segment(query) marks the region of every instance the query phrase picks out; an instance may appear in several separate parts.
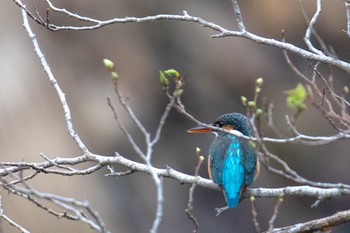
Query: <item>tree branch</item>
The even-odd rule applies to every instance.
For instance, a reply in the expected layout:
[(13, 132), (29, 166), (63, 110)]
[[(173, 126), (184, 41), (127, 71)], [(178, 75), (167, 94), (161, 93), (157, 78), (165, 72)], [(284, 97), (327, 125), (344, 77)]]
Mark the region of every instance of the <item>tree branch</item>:
[(46, 26), (51, 30), (55, 31), (62, 30), (74, 30), (78, 31), (83, 30), (92, 30), (101, 28), (105, 26), (120, 23), (140, 23), (157, 21), (162, 20), (170, 20), (192, 22), (211, 29), (219, 33), (212, 36), (213, 38), (230, 37), (242, 37), (260, 44), (264, 44), (289, 51), (298, 55), (305, 59), (318, 61), (335, 66), (349, 73), (350, 73), (350, 64), (339, 59), (305, 50), (298, 47), (292, 44), (272, 39), (262, 37), (254, 34), (246, 30), (243, 21), (237, 2), (232, 0), (234, 10), (237, 17), (237, 21), (240, 29), (240, 31), (235, 31), (229, 30), (217, 24), (205, 20), (199, 17), (191, 16), (185, 10), (182, 15), (161, 14), (152, 16), (140, 17), (133, 17), (115, 18), (107, 20), (100, 20), (82, 16), (76, 13), (73, 13), (67, 10), (56, 7), (52, 4), (50, 0), (46, 0), (47, 3), (52, 11), (63, 14), (69, 17), (92, 24), (92, 26), (59, 26), (52, 23)]
[[(51, 160), (53, 162), (31, 163), (21, 162), (1, 163), (2, 166), (11, 166), (0, 169), (0, 174), (2, 176), (16, 172), (28, 170), (36, 170), (43, 173), (69, 176), (80, 175), (87, 175), (95, 171), (96, 167), (101, 168), (110, 165), (121, 165), (134, 171), (149, 174), (152, 172), (149, 166), (145, 164), (136, 162), (117, 154), (113, 157), (91, 154), (88, 156), (80, 156), (72, 158), (63, 158), (57, 157)], [(337, 198), (350, 195), (350, 189), (346, 188), (319, 188), (308, 186), (289, 186), (282, 188), (247, 188), (243, 195), (246, 198), (253, 196), (257, 198), (274, 198), (284, 196), (307, 196), (322, 199)], [(168, 167), (164, 169), (153, 167), (155, 175), (176, 180), (182, 184), (191, 184), (196, 183), (196, 185), (206, 188), (221, 191), (220, 187), (210, 180), (199, 176), (188, 175)], [(47, 169), (56, 166), (53, 164), (64, 165), (74, 165), (83, 164), (87, 162), (96, 162), (97, 164), (89, 168), (81, 170), (75, 169), (68, 170), (56, 169)]]
[(347, 32), (348, 37), (350, 37), (350, 2), (349, 0), (345, 0), (346, 13), (347, 19), (347, 29), (346, 34)]
[(286, 233), (315, 232), (315, 231), (328, 229), (341, 224), (345, 222), (350, 220), (350, 210), (345, 210), (347, 211), (342, 211), (338, 212), (335, 214), (327, 217), (314, 220), (308, 222), (300, 223), (294, 225), (281, 228), (275, 228), (270, 232), (273, 233)]
[(27, 12), (26, 10), (22, 8), (22, 11), (23, 25), (28, 34), (32, 41), (33, 47), (34, 45), (34, 50), (40, 60), (40, 62), (44, 70), (47, 74), (50, 81), (54, 88), (57, 93), (60, 100), (63, 108), (68, 131), (71, 136), (84, 155), (86, 155), (90, 153), (88, 149), (84, 144), (77, 133), (75, 131), (73, 127), (71, 115), (69, 106), (68, 106), (66, 98), (64, 93), (60, 87), (56, 79), (51, 71), (51, 69), (49, 65), (46, 60), (46, 59), (39, 46), (36, 36), (32, 31), (29, 25), (28, 19), (27, 16)]
[(305, 34), (304, 39), (304, 40), (308, 47), (310, 51), (314, 52), (316, 54), (323, 55), (323, 52), (315, 48), (312, 43), (310, 39), (312, 32), (314, 26), (320, 15), (322, 9), (321, 4), (322, 4), (322, 0), (317, 0), (317, 9), (315, 13), (310, 22)]

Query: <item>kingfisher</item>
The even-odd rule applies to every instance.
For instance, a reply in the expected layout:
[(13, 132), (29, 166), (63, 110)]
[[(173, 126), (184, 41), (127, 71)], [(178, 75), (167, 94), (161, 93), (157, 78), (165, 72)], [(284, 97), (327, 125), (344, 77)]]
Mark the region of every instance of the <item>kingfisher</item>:
[(232, 132), (229, 133), (203, 126), (198, 126), (188, 130), (189, 133), (201, 133), (212, 132), (216, 136), (209, 149), (208, 166), (208, 171), (210, 179), (212, 180), (223, 189), (228, 208), (234, 208), (238, 205), (242, 191), (248, 186), (252, 184), (259, 172), (259, 163), (257, 166), (257, 158), (252, 147), (248, 140), (232, 135), (243, 135), (249, 137), (251, 136), (251, 130), (248, 119), (247, 117), (239, 113), (228, 113), (218, 117), (211, 125)]

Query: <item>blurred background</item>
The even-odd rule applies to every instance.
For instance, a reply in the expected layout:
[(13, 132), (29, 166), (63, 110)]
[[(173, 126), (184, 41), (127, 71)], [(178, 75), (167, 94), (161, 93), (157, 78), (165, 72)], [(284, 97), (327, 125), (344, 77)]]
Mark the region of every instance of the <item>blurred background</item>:
[[(100, 155), (112, 156), (116, 151), (128, 158), (140, 161), (116, 123), (106, 101), (109, 95), (123, 118), (123, 122), (141, 145), (144, 141), (140, 133), (117, 104), (109, 74), (102, 65), (102, 58), (108, 58), (114, 61), (119, 74), (122, 92), (128, 97), (131, 106), (148, 130), (154, 134), (159, 119), (167, 102), (159, 83), (159, 70), (173, 68), (186, 75), (186, 85), (182, 100), (189, 112), (204, 122), (210, 122), (223, 113), (245, 111), (240, 102), (240, 96), (253, 97), (255, 79), (264, 77), (263, 95), (268, 97), (275, 105), (274, 118), (282, 132), (287, 132), (285, 114), (293, 115), (293, 111), (287, 108), (283, 91), (294, 88), (299, 81), (286, 63), (281, 50), (239, 38), (212, 39), (213, 31), (193, 23), (166, 21), (112, 25), (93, 31), (67, 31), (51, 32), (31, 21), (31, 26), (58, 82), (65, 93), (72, 112), (73, 122), (77, 132), (91, 151)], [(39, 152), (51, 157), (73, 157), (81, 154), (67, 132), (62, 107), (57, 96), (33, 51), (33, 46), (22, 26), (21, 10), (11, 1), (4, 1), (0, 10), (1, 27), (0, 42), (0, 120), (1, 124), (0, 135), (1, 161), (42, 161)], [(105, 177), (107, 168), (88, 176), (63, 177), (51, 175), (40, 175), (28, 183), (37, 190), (89, 201), (92, 207), (99, 212), (111, 232), (148, 232), (154, 219), (156, 196), (151, 176), (139, 173), (123, 177)], [(101, 19), (130, 16), (144, 16), (164, 13), (181, 14), (184, 9), (191, 15), (201, 17), (230, 29), (236, 29), (231, 3), (227, 0), (177, 1), (164, 0), (128, 1), (115, 0), (97, 1), (85, 0), (81, 1), (54, 1), (56, 5), (85, 16)], [(326, 146), (309, 148), (295, 145), (269, 144), (268, 148), (282, 158), (301, 175), (314, 181), (350, 184), (349, 165), (350, 161), (348, 141), (341, 141)], [(298, 1), (292, 0), (262, 0), (240, 1), (241, 9), (248, 30), (259, 35), (280, 40), (281, 29), (285, 30), (286, 40), (302, 48), (306, 47), (303, 41), (306, 25)], [(206, 155), (213, 135), (190, 135), (185, 132), (195, 124), (173, 110), (170, 115), (159, 143), (155, 148), (153, 159), (154, 166), (161, 168), (168, 166), (188, 174), (193, 174), (196, 163), (195, 149), (198, 145)], [(200, 232), (255, 232), (249, 200), (245, 200), (236, 208), (216, 217), (214, 209), (226, 205), (221, 192), (198, 187), (195, 191), (194, 214), (200, 223)], [(3, 191), (1, 195), (4, 212), (15, 221), (32, 232), (93, 232), (86, 225), (50, 216), (33, 204)], [(284, 226), (327, 216), (350, 207), (349, 196), (324, 202), (316, 210), (310, 207), (316, 199), (302, 197), (285, 197), (274, 226)], [(332, 45), (340, 59), (347, 61), (350, 53), (349, 39), (344, 31), (346, 27), (346, 14), (343, 0), (324, 1), (322, 15), (315, 27), (327, 45)], [(189, 186), (167, 178), (164, 182), (165, 200), (164, 215), (159, 232), (192, 232), (193, 225), (184, 212), (187, 207)], [(327, 135), (335, 133), (318, 111), (310, 107), (300, 117), (297, 126), (300, 132), (310, 135)], [(276, 200), (259, 198), (256, 202), (259, 221), (262, 229), (266, 231)], [(281, 187), (294, 184), (268, 172), (262, 167), (261, 175), (252, 187)], [(339, 91), (345, 85), (349, 85), (349, 77), (343, 72), (334, 69), (335, 90)], [(60, 25), (80, 25), (83, 24), (61, 15), (51, 14), (51, 22)], [(35, 6), (43, 16), (47, 6), (43, 0), (25, 1), (33, 13)], [(307, 74), (312, 74), (307, 61), (291, 54), (292, 59), (299, 68)], [(316, 1), (303, 1), (307, 14), (311, 18), (316, 8)], [(350, 223), (337, 228), (332, 232), (350, 232)], [(5, 222), (1, 224), (4, 232), (17, 232)], [(207, 178), (206, 167), (202, 166), (200, 175)], [(124, 167), (115, 167), (116, 171), (124, 171)]]

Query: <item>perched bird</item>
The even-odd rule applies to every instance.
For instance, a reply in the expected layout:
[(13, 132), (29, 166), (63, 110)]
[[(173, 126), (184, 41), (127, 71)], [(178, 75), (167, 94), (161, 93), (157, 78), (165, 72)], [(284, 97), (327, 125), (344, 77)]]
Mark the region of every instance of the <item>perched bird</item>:
[[(257, 159), (253, 149), (248, 141), (228, 133), (202, 126), (198, 126), (188, 130), (189, 133), (200, 133), (211, 132), (215, 134), (216, 136), (210, 147), (209, 152), (208, 165), (209, 177), (218, 185), (223, 188), (227, 204), (229, 208), (234, 208), (238, 205), (242, 191), (243, 189), (252, 184), (252, 183), (258, 174), (259, 166), (257, 163)], [(218, 117), (212, 125), (230, 131), (236, 131), (236, 134), (242, 134), (249, 137), (251, 133), (249, 122), (247, 117), (239, 113), (228, 113)]]

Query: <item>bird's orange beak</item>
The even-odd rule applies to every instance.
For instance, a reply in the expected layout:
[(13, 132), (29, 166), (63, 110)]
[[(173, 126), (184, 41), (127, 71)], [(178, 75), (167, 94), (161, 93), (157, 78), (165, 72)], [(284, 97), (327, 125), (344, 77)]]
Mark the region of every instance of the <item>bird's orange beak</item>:
[(204, 133), (210, 132), (214, 131), (210, 128), (203, 126), (198, 126), (187, 130), (188, 133)]

